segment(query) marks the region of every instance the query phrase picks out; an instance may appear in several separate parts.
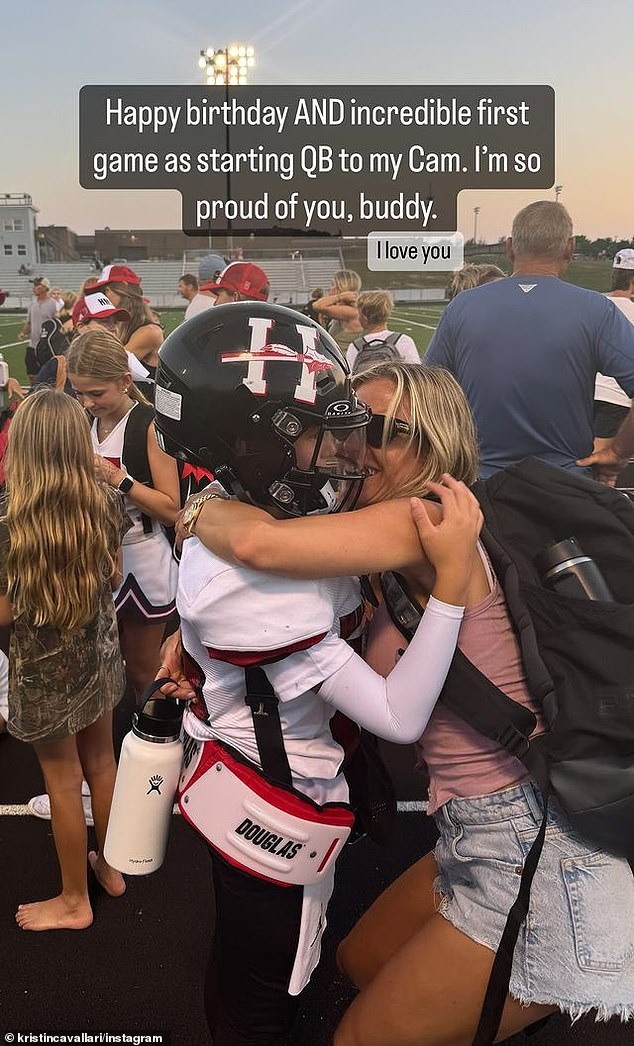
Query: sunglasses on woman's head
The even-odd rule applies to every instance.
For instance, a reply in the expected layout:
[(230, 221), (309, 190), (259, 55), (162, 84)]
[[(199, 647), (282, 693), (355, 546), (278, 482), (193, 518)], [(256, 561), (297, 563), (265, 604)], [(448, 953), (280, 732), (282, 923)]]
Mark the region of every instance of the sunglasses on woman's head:
[(410, 424), (401, 419), (395, 418), (388, 420), (385, 415), (379, 414), (373, 414), (366, 429), (366, 441), (367, 445), (375, 449), (380, 449), (384, 443), (389, 444), (396, 438), (402, 435), (407, 436), (411, 435), (412, 431)]

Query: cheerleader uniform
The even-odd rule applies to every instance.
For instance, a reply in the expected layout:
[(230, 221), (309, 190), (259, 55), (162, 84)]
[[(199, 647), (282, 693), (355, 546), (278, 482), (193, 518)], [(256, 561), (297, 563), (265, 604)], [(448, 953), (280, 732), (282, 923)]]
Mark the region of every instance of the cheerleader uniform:
[[(171, 546), (160, 522), (145, 515), (129, 498), (125, 497), (125, 509), (133, 524), (123, 539), (123, 582), (114, 594), (115, 607), (118, 613), (127, 605), (136, 607), (138, 615), (151, 623), (167, 619), (174, 612), (178, 572), (178, 566), (173, 557)], [(126, 426), (132, 412), (139, 406), (135, 404), (101, 443), (98, 438), (98, 420), (94, 419), (91, 431), (93, 447), (96, 453), (102, 456), (127, 473), (124, 452), (124, 445)]]

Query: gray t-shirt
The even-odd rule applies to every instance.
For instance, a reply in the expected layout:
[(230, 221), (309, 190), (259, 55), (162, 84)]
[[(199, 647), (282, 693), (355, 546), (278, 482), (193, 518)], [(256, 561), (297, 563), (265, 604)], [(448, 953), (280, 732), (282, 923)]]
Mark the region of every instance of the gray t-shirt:
[(30, 344), (32, 348), (36, 347), (40, 338), (41, 327), (44, 321), (55, 317), (57, 313), (57, 305), (54, 299), (48, 297), (41, 302), (35, 297), (28, 310), (28, 321), (30, 325)]

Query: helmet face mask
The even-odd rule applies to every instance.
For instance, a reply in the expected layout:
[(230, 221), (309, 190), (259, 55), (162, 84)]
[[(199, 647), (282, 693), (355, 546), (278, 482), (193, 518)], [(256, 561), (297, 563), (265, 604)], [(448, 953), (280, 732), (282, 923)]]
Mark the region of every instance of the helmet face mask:
[(365, 427), (360, 426), (347, 429), (311, 426), (299, 435), (292, 449), (292, 462), (286, 474), (275, 480), (269, 489), (269, 493), (275, 504), (286, 514), (303, 515), (323, 514), (349, 510), (356, 504), (366, 473), (363, 464), (365, 453)]
[(156, 427), (158, 439), (167, 453), (212, 471), (229, 493), (283, 515), (295, 516), (342, 511), (354, 506), (366, 474), (363, 465), (368, 409), (358, 402), (351, 387), (347, 365), (336, 343), (312, 320), (287, 308), (256, 302), (240, 302), (215, 307), (183, 324), (166, 339), (159, 353), (156, 395)]

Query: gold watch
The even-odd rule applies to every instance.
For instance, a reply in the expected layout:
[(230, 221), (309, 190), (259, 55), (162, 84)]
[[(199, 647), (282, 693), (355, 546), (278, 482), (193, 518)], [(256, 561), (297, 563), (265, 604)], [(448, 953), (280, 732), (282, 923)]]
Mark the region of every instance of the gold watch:
[(194, 528), (205, 502), (221, 497), (220, 495), (209, 492), (204, 492), (193, 499), (185, 510), (182, 519), (182, 526), (184, 531), (191, 537), (194, 533)]

